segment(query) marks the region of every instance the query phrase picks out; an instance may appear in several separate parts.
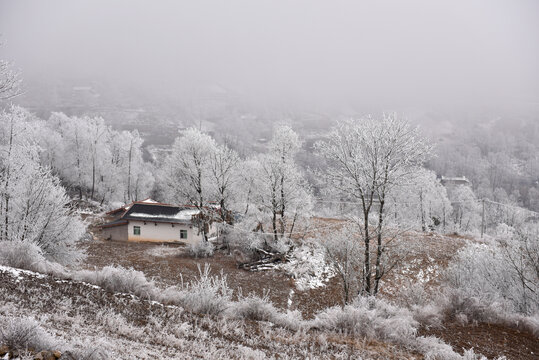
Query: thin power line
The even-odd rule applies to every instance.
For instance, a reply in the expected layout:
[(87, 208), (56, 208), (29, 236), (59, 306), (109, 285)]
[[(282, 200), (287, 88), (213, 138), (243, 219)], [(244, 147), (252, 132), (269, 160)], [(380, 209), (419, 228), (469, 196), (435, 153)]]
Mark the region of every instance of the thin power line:
[(514, 205), (506, 204), (494, 201), (488, 199), (484, 199), (484, 201), (490, 203), (502, 206), (509, 208), (512, 208), (517, 210), (531, 213), (539, 215), (539, 212), (520, 207)]
[[(311, 229), (306, 229), (302, 231), (286, 232), (285, 231), (285, 235), (302, 235), (308, 232), (310, 232), (322, 230), (331, 228), (337, 226), (337, 224), (330, 224), (332, 225), (327, 225)], [(232, 225), (227, 224), (223, 224), (227, 227), (233, 229), (240, 232), (253, 234), (260, 235), (269, 235), (273, 236), (276, 235), (272, 232), (260, 232), (248, 230), (236, 227)], [(277, 233), (280, 234), (280, 232)]]
[[(314, 200), (317, 202), (324, 203), (346, 204), (361, 205), (363, 202), (346, 201), (332, 200), (327, 200), (318, 198)], [(419, 205), (422, 203), (417, 201), (411, 202), (397, 202), (387, 201), (387, 204), (396, 205)], [(480, 199), (479, 200), (475, 200), (453, 201), (448, 201), (452, 204), (476, 203), (481, 201)], [(425, 201), (424, 204), (429, 203), (434, 203), (443, 202), (445, 201), (438, 199), (433, 200)], [(378, 201), (374, 201), (372, 202), (378, 203)]]

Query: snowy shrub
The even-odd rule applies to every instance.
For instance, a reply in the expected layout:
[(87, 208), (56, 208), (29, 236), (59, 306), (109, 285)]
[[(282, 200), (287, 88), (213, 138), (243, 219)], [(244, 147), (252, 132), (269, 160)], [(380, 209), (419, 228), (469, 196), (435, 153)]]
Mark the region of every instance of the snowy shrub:
[(416, 340), (416, 349), (423, 354), (426, 360), (461, 360), (464, 358), (454, 351), (451, 346), (445, 343), (439, 339), (430, 335), (429, 337), (418, 337)]
[(164, 245), (154, 247), (146, 251), (146, 255), (147, 254), (154, 257), (164, 257), (175, 256), (180, 254), (183, 252), (181, 248), (168, 246)]
[(342, 300), (343, 304), (347, 304), (351, 302), (354, 294), (358, 292), (359, 288), (359, 284), (358, 280), (361, 276), (361, 272), (364, 267), (363, 256), (364, 251), (363, 242), (359, 239), (357, 235), (350, 234), (357, 234), (357, 229), (350, 225), (346, 225), (340, 230), (335, 232), (320, 242), (325, 249), (326, 259), (340, 279), (342, 288)]
[(209, 241), (199, 241), (198, 243), (192, 244), (189, 245), (188, 250), (190, 256), (197, 258), (204, 258), (212, 256), (214, 252), (214, 245)]
[(47, 350), (52, 350), (57, 348), (58, 344), (51, 335), (50, 335), (40, 326), (38, 322), (30, 318), (5, 318), (0, 318), (1, 325), (0, 330), (0, 344), (6, 345), (11, 349), (23, 350), (24, 349)]
[(399, 303), (407, 307), (411, 307), (415, 305), (421, 306), (427, 304), (429, 297), (424, 287), (421, 283), (417, 282), (410, 282), (407, 284), (402, 286), (400, 290), (398, 295)]
[(388, 341), (401, 344), (407, 343), (415, 337), (418, 325), (417, 321), (414, 320), (410, 311), (392, 305), (381, 299), (358, 297), (352, 304), (342, 307), (333, 307), (318, 313), (312, 323), (312, 326), (316, 328), (373, 339)]
[(130, 268), (129, 270), (122, 267), (107, 266), (100, 270), (96, 271), (83, 270), (75, 272), (73, 277), (76, 280), (87, 282), (101, 287), (111, 292), (118, 293), (129, 293), (144, 298), (151, 298), (155, 297), (156, 287), (152, 281), (148, 281), (143, 273)]
[(222, 235), (231, 250), (236, 250), (240, 251), (245, 254), (249, 254), (253, 255), (254, 249), (259, 249), (263, 248), (265, 243), (268, 239), (268, 237), (254, 233), (238, 230), (231, 228), (225, 230), (224, 235)]
[(426, 305), (413, 305), (411, 308), (414, 320), (418, 321), (422, 326), (435, 328), (441, 328), (444, 318), (444, 314), (443, 309), (439, 306), (432, 304), (428, 304)]
[(248, 296), (244, 297), (240, 295), (238, 301), (231, 305), (231, 306), (228, 310), (229, 315), (232, 315), (233, 318), (239, 318), (253, 320), (269, 321), (273, 318), (275, 313), (278, 311), (269, 300), (266, 293), (263, 297), (259, 297), (253, 294), (249, 294)]
[(180, 290), (177, 294), (179, 297), (179, 303), (190, 311), (201, 314), (217, 315), (222, 313), (230, 304), (232, 296), (232, 291), (228, 286), (226, 277), (222, 274), (219, 276), (210, 276), (210, 266), (206, 263), (203, 270), (198, 264), (199, 276), (196, 280), (184, 285), (182, 282)]
[(45, 266), (44, 268), (45, 259), (40, 248), (33, 243), (24, 241), (0, 241), (0, 262), (2, 265), (39, 272), (44, 272)]
[(496, 302), (510, 305), (514, 311), (527, 315), (532, 315), (539, 312), (539, 272), (536, 265), (539, 260), (539, 229), (531, 228), (526, 228), (500, 239), (483, 244), (471, 243), (460, 250), (448, 267), (445, 275), (448, 283), (468, 297), (475, 297), (486, 303), (492, 303)]
[(296, 330), (300, 327), (302, 320), (301, 313), (288, 311), (287, 313), (283, 313), (274, 306), (269, 299), (266, 292), (263, 297), (259, 297), (253, 294), (244, 297), (240, 295), (237, 302), (233, 302), (227, 310), (226, 315), (232, 318), (246, 319), (258, 321), (267, 321), (279, 326), (290, 329)]
[(94, 339), (93, 341), (77, 342), (73, 344), (70, 344), (69, 348), (62, 355), (61, 359), (72, 360), (106, 360), (111, 358), (110, 350), (110, 346), (105, 340), (101, 339)]
[(61, 264), (49, 261), (45, 259), (40, 248), (36, 245), (30, 242), (24, 241), (0, 241), (0, 265), (42, 273), (50, 274), (59, 277), (67, 277), (65, 269)]
[(481, 298), (468, 296), (466, 293), (459, 290), (450, 289), (445, 291), (438, 302), (443, 309), (445, 318), (456, 318), (460, 323), (476, 322), (497, 323), (502, 324), (530, 332), (535, 335), (539, 335), (539, 315), (527, 316), (513, 312), (510, 307), (506, 304), (498, 302), (492, 302)]

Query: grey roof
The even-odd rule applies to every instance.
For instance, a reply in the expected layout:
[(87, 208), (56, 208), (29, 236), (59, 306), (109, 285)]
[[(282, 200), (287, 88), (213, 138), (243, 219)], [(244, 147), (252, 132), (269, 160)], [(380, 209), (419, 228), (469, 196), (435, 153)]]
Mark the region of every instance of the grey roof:
[(133, 220), (155, 222), (183, 223), (186, 224), (191, 223), (191, 218), (189, 215), (185, 216), (178, 216), (182, 211), (189, 210), (197, 211), (196, 209), (189, 207), (170, 206), (153, 204), (146, 204), (136, 203), (131, 206), (131, 208), (120, 218), (126, 220)]

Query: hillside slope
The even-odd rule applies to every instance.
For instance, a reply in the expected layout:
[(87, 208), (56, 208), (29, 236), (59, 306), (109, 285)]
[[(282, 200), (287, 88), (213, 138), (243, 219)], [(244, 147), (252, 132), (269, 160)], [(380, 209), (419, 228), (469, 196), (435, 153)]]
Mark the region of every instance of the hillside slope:
[(50, 276), (0, 266), (0, 314), (3, 322), (21, 317), (29, 317), (38, 321), (43, 329), (56, 339), (62, 352), (70, 347), (91, 355), (87, 358), (98, 359), (155, 359), (210, 358), (214, 359), (313, 358), (356, 358), (375, 359), (398, 358), (421, 358), (421, 356), (388, 344), (317, 333), (293, 332), (274, 326), (267, 322), (244, 321), (198, 316), (175, 306), (166, 306), (125, 294), (113, 294), (96, 286), (75, 281), (60, 280)]

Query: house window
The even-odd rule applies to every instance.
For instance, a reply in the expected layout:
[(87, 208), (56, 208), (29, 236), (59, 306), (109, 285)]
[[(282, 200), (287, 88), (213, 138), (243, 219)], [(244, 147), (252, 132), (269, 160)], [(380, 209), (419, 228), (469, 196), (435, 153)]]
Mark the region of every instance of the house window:
[(187, 239), (188, 235), (187, 230), (180, 230), (180, 239)]
[(133, 234), (136, 235), (140, 235), (140, 226), (134, 226), (133, 229)]

